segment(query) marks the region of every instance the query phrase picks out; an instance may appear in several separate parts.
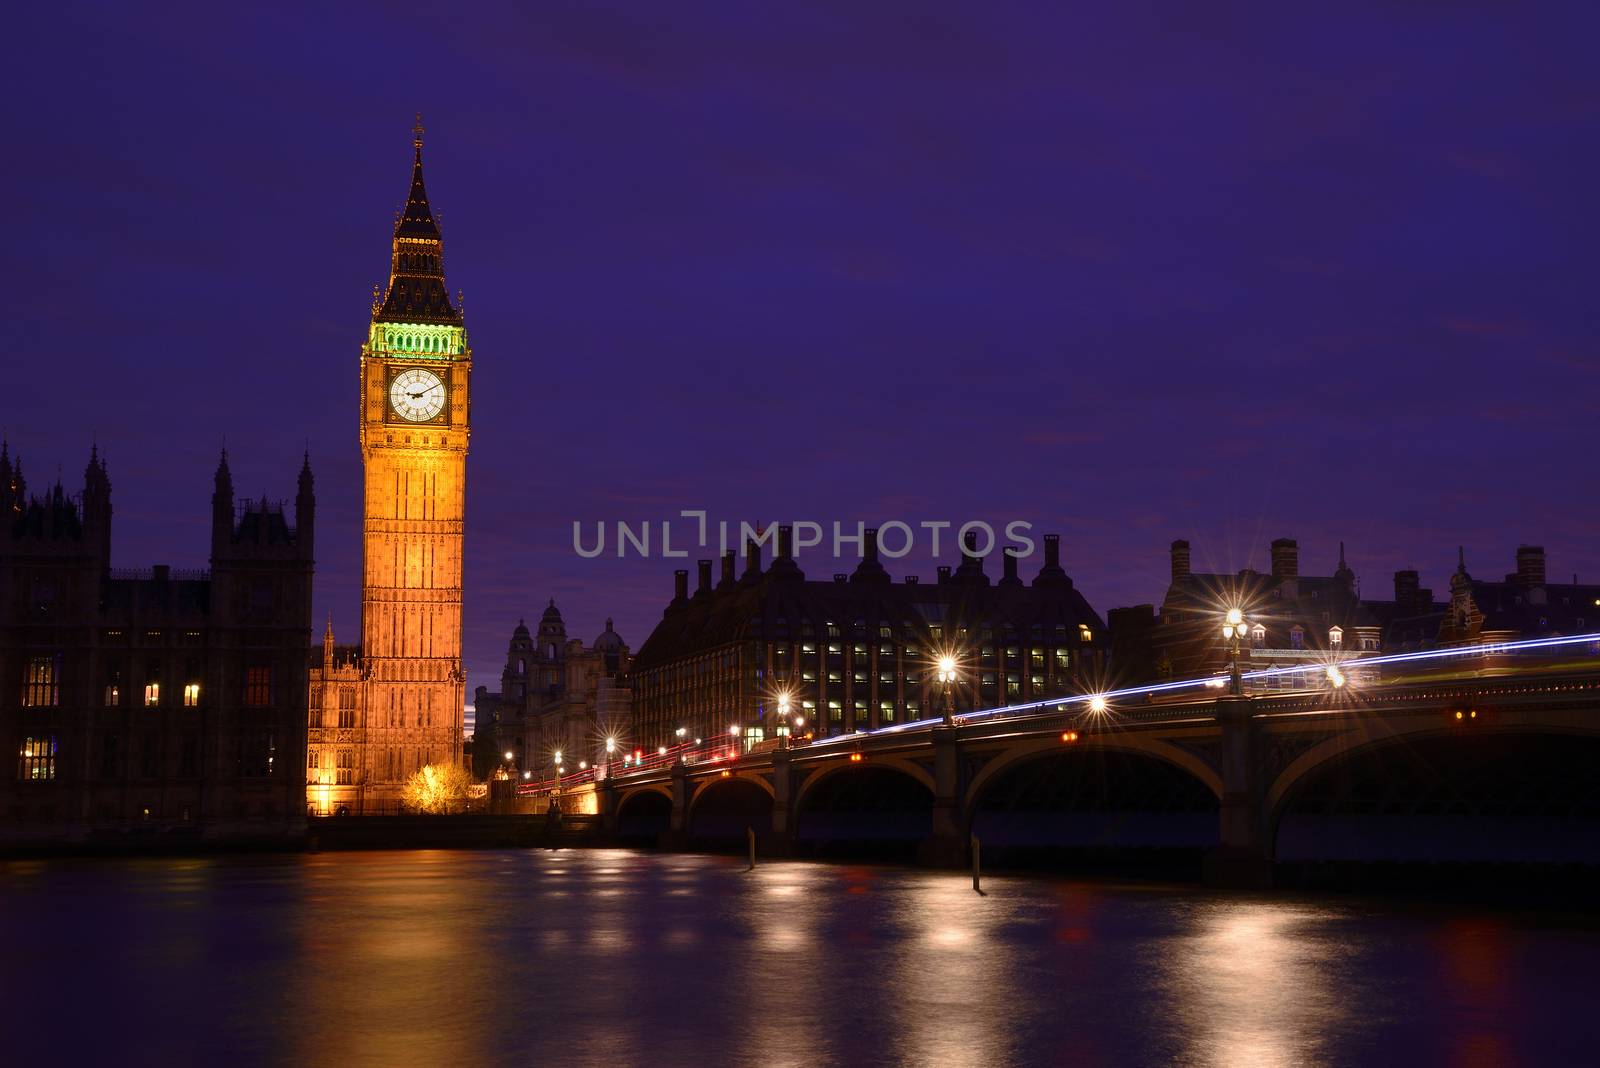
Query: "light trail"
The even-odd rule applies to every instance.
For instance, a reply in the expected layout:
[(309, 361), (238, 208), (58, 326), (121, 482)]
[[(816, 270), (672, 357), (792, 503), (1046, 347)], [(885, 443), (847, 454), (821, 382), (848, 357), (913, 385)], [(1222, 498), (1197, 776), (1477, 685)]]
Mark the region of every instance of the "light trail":
[[(1331, 662), (1346, 670), (1385, 665), (1443, 661), (1589, 644), (1600, 644), (1600, 632), (1580, 635), (1531, 639), (1364, 657), (1350, 657), (1333, 661), (1251, 671), (1241, 675), (1245, 681), (1275, 680), (1325, 674)], [(1214, 675), (1204, 677), (1010, 705), (958, 714), (963, 721), (1064, 710), (1100, 699), (1110, 703), (1125, 698), (1142, 698), (1148, 695), (1213, 688), (1226, 683), (1226, 676)], [(840, 744), (865, 737), (879, 737), (941, 724), (943, 717), (933, 717), (877, 729), (813, 740), (811, 747)]]

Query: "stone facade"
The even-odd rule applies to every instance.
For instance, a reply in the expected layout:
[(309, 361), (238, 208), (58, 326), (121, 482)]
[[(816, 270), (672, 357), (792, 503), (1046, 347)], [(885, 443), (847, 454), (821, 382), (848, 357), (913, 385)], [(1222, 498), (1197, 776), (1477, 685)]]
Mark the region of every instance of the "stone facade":
[(375, 303), (360, 361), (359, 427), (364, 471), (363, 532), (363, 588), (360, 645), (335, 652), (329, 635), (309, 674), (310, 748), (307, 755), (306, 802), (313, 812), (387, 812), (399, 806), (404, 781), (423, 765), (462, 762), (465, 682), (461, 662), (462, 562), (465, 508), (465, 468), (469, 437), (471, 354), (461, 313), (445, 289), (442, 240), (424, 186), (419, 125), (409, 197), (394, 230), (389, 288)]
[(596, 764), (604, 760), (607, 738), (624, 743), (632, 737), (632, 654), (608, 617), (604, 631), (589, 645), (568, 636), (560, 613), (552, 599), (539, 622), (536, 636), (520, 620), (510, 640), (499, 693), (480, 686), (475, 691), (474, 773), (486, 779), (498, 768), (506, 767), (519, 778), (545, 779), (554, 776), (555, 753), (561, 752), (567, 772), (580, 770), (580, 763)]
[(28, 496), (21, 468), (0, 448), (0, 738), (18, 758), (13, 773), (0, 778), (0, 832), (6, 840), (117, 842), (148, 835), (148, 843), (230, 839), (291, 840), (305, 830), (299, 767), (305, 758), (305, 688), (313, 567), (314, 492), (308, 460), (302, 467), (291, 523), (281, 502), (235, 500), (225, 452), (215, 474), (209, 572), (182, 573), (161, 565), (142, 572), (113, 571), (111, 560), (111, 486), (104, 461), (91, 454), (82, 495), (68, 495), (59, 482), (41, 497)]
[(957, 711), (1039, 700), (1101, 688), (1106, 627), (1060, 565), (1058, 537), (1045, 536), (1045, 565), (1030, 583), (1018, 577), (1016, 557), (1003, 556), (1002, 577), (992, 582), (980, 557), (964, 553), (960, 568), (941, 567), (936, 583), (894, 582), (879, 559), (875, 530), (866, 530), (864, 556), (853, 572), (809, 581), (789, 551), (790, 530), (778, 528), (776, 559), (763, 571), (758, 545), (745, 546), (745, 572), (736, 575), (734, 552), (723, 556), (720, 582), (712, 582), (712, 560), (700, 561), (697, 589), (690, 594), (687, 571), (677, 572), (674, 597), (635, 660), (634, 741), (647, 750), (699, 737), (709, 739), (738, 731), (748, 750), (792, 731), (777, 715), (777, 698), (786, 695), (806, 734), (833, 735), (900, 724), (942, 714), (943, 693), (933, 666), (946, 651), (960, 662), (953, 698)]

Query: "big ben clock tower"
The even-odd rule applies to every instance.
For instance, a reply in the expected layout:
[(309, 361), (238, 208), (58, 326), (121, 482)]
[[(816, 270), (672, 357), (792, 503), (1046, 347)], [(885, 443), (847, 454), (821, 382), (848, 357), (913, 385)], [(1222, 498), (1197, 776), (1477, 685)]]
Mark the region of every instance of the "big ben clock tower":
[(460, 763), (463, 743), (464, 682), (461, 658), (465, 464), (469, 440), (471, 354), (460, 309), (452, 304), (445, 285), (441, 234), (429, 205), (423, 177), (421, 123), (418, 119), (410, 194), (394, 229), (390, 281), (381, 301), (375, 299), (369, 332), (360, 357), (360, 436), (364, 468), (363, 589), (360, 662), (364, 736), (359, 771), (375, 801), (396, 798), (405, 779), (424, 764)]

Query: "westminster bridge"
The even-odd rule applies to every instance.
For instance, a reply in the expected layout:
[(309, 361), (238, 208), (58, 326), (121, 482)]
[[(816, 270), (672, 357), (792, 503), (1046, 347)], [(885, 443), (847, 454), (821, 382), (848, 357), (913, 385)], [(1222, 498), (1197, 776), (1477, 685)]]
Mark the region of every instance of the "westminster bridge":
[(1207, 878), (1220, 883), (1263, 884), (1278, 862), (1446, 861), (1600, 864), (1600, 634), (1245, 673), (1236, 697), (1224, 679), (1211, 678), (1020, 705), (743, 753), (710, 745), (681, 747), (586, 782), (563, 782), (562, 794), (584, 793), (613, 839), (682, 848), (727, 847), (754, 832), (760, 852), (772, 855), (851, 849), (916, 855), (929, 864), (964, 865), (975, 837), (986, 857), (1042, 850), (1177, 852), (1203, 857)]

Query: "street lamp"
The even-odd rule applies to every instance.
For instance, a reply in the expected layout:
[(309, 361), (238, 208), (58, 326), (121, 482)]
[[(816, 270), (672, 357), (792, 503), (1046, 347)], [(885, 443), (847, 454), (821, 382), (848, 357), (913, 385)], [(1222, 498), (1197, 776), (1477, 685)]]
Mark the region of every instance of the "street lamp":
[(954, 726), (953, 703), (953, 685), (957, 677), (956, 659), (951, 655), (945, 654), (940, 657), (937, 664), (938, 670), (938, 677), (943, 686), (943, 721), (945, 726)]
[(1228, 642), (1230, 669), (1230, 692), (1234, 697), (1243, 696), (1242, 676), (1240, 669), (1240, 658), (1241, 644), (1246, 632), (1248, 624), (1241, 609), (1234, 607), (1227, 611), (1222, 629), (1224, 639)]
[(778, 695), (777, 701), (779, 726), (776, 730), (783, 739), (784, 746), (791, 744), (788, 740), (790, 731), (789, 717), (790, 713), (790, 697), (786, 691)]

